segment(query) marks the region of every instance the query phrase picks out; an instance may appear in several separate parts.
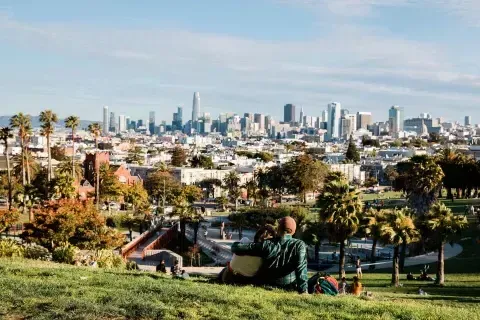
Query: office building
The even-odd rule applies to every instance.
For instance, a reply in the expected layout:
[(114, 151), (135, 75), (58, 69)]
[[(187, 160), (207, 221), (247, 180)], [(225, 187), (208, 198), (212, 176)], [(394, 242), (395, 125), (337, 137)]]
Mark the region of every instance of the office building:
[(103, 111), (103, 123), (102, 130), (104, 135), (108, 135), (110, 123), (109, 125), (109, 110), (108, 106), (104, 106)]
[(348, 114), (350, 113), (348, 109), (341, 109), (341, 117), (343, 117)]
[(426, 119), (432, 119), (432, 116), (428, 113), (421, 113), (419, 118)]
[(467, 126), (471, 126), (471, 116), (465, 116), (464, 125)]
[(390, 130), (390, 134), (394, 135), (404, 130), (404, 111), (402, 107), (396, 106), (392, 106), (389, 110), (389, 118)]
[(340, 136), (345, 139), (348, 139), (357, 129), (357, 121), (356, 114), (344, 114), (341, 119), (341, 134)]
[(327, 133), (327, 139), (331, 140), (340, 138), (341, 129), (340, 127), (341, 105), (340, 103), (335, 102), (328, 104), (328, 110)]
[(296, 107), (292, 104), (286, 104), (284, 107), (284, 122), (287, 123), (295, 122)]
[(148, 121), (149, 126), (148, 127), (150, 134), (154, 134), (155, 130), (155, 113), (154, 111), (150, 111), (149, 114), (149, 123)]
[(110, 117), (109, 131), (115, 133), (117, 128), (116, 121), (115, 113), (114, 112), (110, 112)]
[(173, 114), (172, 129), (173, 130), (182, 130), (183, 128), (183, 108), (179, 106), (178, 108), (177, 106), (177, 112)]
[(303, 107), (301, 107), (300, 114), (299, 122), (301, 123), (299, 123), (301, 128), (302, 127), (304, 126), (303, 118), (304, 120), (304, 112)]
[(125, 132), (127, 130), (126, 121), (126, 116), (124, 115), (119, 115), (118, 127), (118, 131), (121, 132)]
[(325, 111), (322, 111), (321, 121), (324, 122), (328, 122), (328, 110), (323, 110)]
[(198, 121), (200, 113), (200, 97), (199, 92), (195, 92), (193, 97), (192, 114), (192, 122), (194, 122)]
[(264, 131), (265, 129), (265, 115), (263, 114), (254, 114), (254, 123), (258, 123), (258, 127), (259, 131)]
[(357, 112), (357, 122), (356, 129), (367, 129), (369, 125), (373, 124), (372, 123), (372, 113), (370, 112)]

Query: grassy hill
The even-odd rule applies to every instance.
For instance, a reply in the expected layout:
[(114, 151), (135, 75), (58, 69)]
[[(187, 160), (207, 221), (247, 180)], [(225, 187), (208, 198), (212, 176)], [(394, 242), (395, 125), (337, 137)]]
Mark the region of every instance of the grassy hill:
[[(323, 296), (301, 296), (276, 290), (270, 291), (260, 288), (213, 285), (201, 280), (175, 280), (148, 273), (90, 269), (37, 261), (0, 259), (0, 319), (192, 319), (401, 319), (480, 319), (479, 275), (454, 275), (446, 288), (424, 289), (432, 295), (420, 296), (415, 293), (420, 283), (413, 283), (398, 289), (388, 288), (388, 274), (367, 274), (364, 283), (368, 291), (374, 292), (371, 299), (346, 296), (329, 297)], [(478, 290), (471, 291), (474, 286)]]

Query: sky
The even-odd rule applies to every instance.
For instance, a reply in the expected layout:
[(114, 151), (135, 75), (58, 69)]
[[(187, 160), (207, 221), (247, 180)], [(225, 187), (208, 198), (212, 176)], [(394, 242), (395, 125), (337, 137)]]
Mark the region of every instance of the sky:
[(319, 116), (329, 103), (335, 101), (352, 112), (371, 111), (375, 121), (386, 121), (390, 105), (404, 106), (406, 117), (414, 117), (424, 112), (453, 121), (460, 121), (469, 114), (475, 123), (480, 123), (480, 62), (477, 55), (480, 50), (480, 0), (153, 0), (134, 1), (124, 0), (89, 0), (75, 1), (53, 0), (0, 0), (0, 115), (8, 115), (18, 112), (36, 114), (45, 109), (52, 109), (61, 117), (75, 114), (86, 120), (101, 120), (103, 106), (107, 104), (112, 112), (129, 116), (133, 119), (148, 119), (148, 111), (155, 111), (157, 120), (170, 120), (177, 106), (184, 106), (184, 120), (190, 119), (194, 91), (200, 91), (202, 112), (208, 112), (215, 117), (221, 112), (258, 112), (272, 115), (276, 120), (283, 120), (283, 105), (290, 103), (303, 108), (306, 115)]

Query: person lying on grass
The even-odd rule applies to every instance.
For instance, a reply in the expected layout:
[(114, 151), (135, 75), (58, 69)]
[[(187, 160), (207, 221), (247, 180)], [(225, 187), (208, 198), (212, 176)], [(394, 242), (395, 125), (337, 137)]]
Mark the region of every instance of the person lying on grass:
[(288, 290), (295, 290), (301, 294), (308, 293), (307, 256), (305, 243), (298, 239), (291, 237), (295, 234), (296, 228), (296, 223), (294, 219), (290, 217), (286, 217), (278, 220), (277, 236), (271, 239), (268, 239), (262, 242), (245, 244), (237, 242), (232, 245), (232, 253), (241, 256), (254, 256), (262, 258), (262, 263), (256, 275), (252, 278), (253, 284), (270, 286)]
[[(240, 256), (234, 254), (231, 260), (219, 275), (219, 279), (222, 283), (229, 284), (247, 284), (252, 282), (252, 278), (256, 275), (262, 263), (262, 258), (255, 256), (250, 256), (246, 255)], [(272, 225), (266, 225), (259, 229), (255, 235), (254, 239), (254, 243), (260, 243), (268, 239), (273, 239), (276, 235), (276, 231)], [(244, 244), (251, 243), (249, 239), (244, 237), (239, 241)]]

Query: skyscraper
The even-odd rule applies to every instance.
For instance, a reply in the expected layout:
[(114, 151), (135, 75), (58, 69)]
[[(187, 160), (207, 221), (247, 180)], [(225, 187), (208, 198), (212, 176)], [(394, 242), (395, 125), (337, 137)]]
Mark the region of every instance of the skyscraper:
[(304, 114), (303, 107), (301, 107), (300, 114), (299, 123), (300, 121), (300, 126), (303, 127), (304, 125)]
[(255, 115), (254, 113), (254, 122), (259, 124), (259, 129), (260, 131), (264, 131), (265, 129), (265, 116), (264, 114), (260, 114), (256, 113)]
[(150, 111), (149, 114), (149, 131), (151, 135), (153, 135), (155, 131), (155, 113), (154, 111)]
[(116, 131), (116, 121), (115, 114), (116, 113), (112, 112), (110, 114), (110, 120), (109, 131), (115, 133)]
[(404, 125), (404, 111), (402, 107), (396, 106), (392, 106), (389, 111), (389, 115), (390, 133), (392, 134), (396, 134), (401, 131), (403, 131)]
[(291, 104), (286, 104), (284, 107), (284, 122), (290, 123), (291, 122), (295, 122), (296, 109), (295, 105)]
[(175, 130), (182, 130), (183, 128), (183, 108), (179, 106), (178, 108), (177, 106), (177, 112), (173, 114), (172, 129)]
[(464, 125), (466, 126), (470, 126), (471, 124), (471, 116), (465, 116)]
[(373, 124), (372, 123), (372, 116), (371, 112), (357, 112), (357, 130), (360, 129), (367, 129), (369, 125)]
[(321, 121), (324, 122), (328, 122), (328, 110), (323, 110), (325, 111), (322, 111)]
[(194, 122), (198, 121), (200, 113), (200, 97), (199, 92), (194, 92), (193, 100), (192, 113), (192, 121)]
[(109, 116), (108, 110), (108, 106), (104, 106), (103, 111), (103, 125), (102, 130), (104, 135), (108, 135), (109, 129), (109, 120), (108, 116)]
[(126, 119), (125, 115), (119, 115), (118, 127), (119, 132), (125, 132), (126, 130)]
[(332, 140), (332, 139), (336, 139), (340, 138), (341, 129), (340, 127), (341, 105), (342, 104), (335, 102), (333, 102), (328, 105), (328, 111), (327, 132), (328, 138)]
[(357, 118), (356, 114), (344, 114), (341, 119), (341, 135), (344, 139), (348, 139), (352, 133), (353, 134), (357, 129)]

